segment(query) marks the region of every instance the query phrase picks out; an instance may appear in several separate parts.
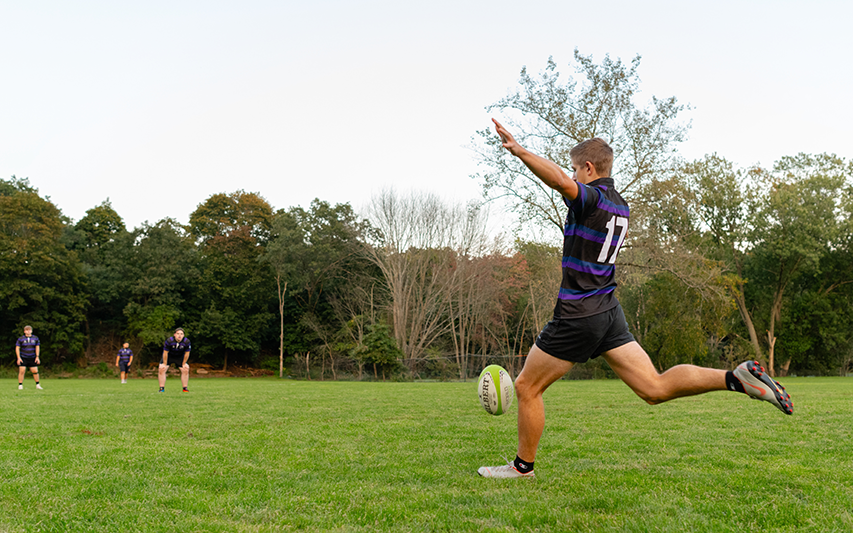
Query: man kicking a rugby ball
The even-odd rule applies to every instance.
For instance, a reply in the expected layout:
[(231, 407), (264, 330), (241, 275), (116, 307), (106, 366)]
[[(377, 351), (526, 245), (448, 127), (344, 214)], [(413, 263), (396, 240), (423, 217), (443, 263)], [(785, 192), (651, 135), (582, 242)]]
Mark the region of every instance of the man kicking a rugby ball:
[(768, 376), (758, 362), (748, 361), (729, 371), (680, 364), (659, 375), (647, 354), (630, 333), (622, 309), (614, 294), (615, 259), (627, 233), (630, 213), (628, 205), (616, 190), (611, 176), (613, 150), (603, 139), (596, 138), (581, 142), (570, 151), (573, 173), (570, 179), (556, 163), (531, 153), (520, 146), (502, 125), (493, 119), (504, 148), (517, 157), (545, 184), (561, 194), (568, 209), (564, 231), (562, 280), (553, 318), (540, 333), (515, 384), (518, 401), (518, 449), (516, 459), (506, 465), (479, 468), (478, 473), (483, 477), (506, 478), (534, 477), (534, 461), (545, 422), (543, 392), (576, 364), (601, 355), (618, 376), (642, 399), (653, 405), (677, 398), (719, 390), (737, 391), (771, 403), (788, 415), (793, 414), (793, 403), (783, 387)]

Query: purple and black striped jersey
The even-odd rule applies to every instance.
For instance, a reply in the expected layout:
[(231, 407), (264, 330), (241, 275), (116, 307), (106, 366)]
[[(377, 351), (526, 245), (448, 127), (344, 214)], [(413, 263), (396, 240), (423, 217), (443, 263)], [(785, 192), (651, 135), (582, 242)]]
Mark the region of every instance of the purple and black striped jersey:
[(123, 348), (121, 349), (120, 349), (117, 355), (118, 355), (120, 361), (129, 361), (133, 354), (132, 350)]
[(25, 358), (36, 358), (36, 346), (41, 345), (37, 336), (32, 335), (29, 337), (25, 336), (19, 337), (15, 345), (20, 347), (20, 357)]
[(615, 259), (628, 231), (629, 207), (616, 190), (612, 178), (601, 178), (588, 184), (578, 183), (579, 192), (575, 200), (563, 199), (569, 209), (564, 229), (564, 237), (561, 286), (554, 313), (554, 319), (587, 317), (607, 311), (617, 306), (618, 302), (613, 293), (616, 287), (615, 276)]
[(191, 344), (189, 339), (185, 336), (179, 343), (175, 339), (173, 335), (165, 341), (163, 350), (168, 352), (169, 356), (182, 356), (191, 350)]

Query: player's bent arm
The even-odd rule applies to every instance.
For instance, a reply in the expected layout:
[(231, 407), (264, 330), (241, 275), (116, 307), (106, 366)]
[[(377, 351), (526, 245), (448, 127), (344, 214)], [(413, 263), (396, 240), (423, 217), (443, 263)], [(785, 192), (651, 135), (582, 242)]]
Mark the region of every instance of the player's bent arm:
[(190, 355), (190, 351), (187, 351), (186, 353), (185, 351), (183, 365), (186, 366), (187, 366), (188, 362), (187, 364)]
[(162, 355), (162, 359), (161, 363), (166, 366), (167, 362), (168, 351), (164, 350)]

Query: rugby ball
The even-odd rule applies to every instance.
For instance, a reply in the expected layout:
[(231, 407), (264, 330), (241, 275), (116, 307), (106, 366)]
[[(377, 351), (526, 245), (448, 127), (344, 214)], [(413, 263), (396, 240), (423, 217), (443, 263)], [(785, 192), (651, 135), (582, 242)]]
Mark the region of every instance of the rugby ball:
[(514, 396), (514, 389), (512, 380), (509, 374), (505, 369), (498, 365), (489, 365), (483, 369), (480, 375), (478, 385), (478, 393), (480, 402), (487, 413), (494, 415), (500, 415), (507, 412), (512, 403)]

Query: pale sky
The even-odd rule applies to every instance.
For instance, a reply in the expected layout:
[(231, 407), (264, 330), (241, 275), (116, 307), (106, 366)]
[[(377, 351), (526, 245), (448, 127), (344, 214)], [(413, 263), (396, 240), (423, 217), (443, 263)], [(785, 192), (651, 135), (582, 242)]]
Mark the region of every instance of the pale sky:
[(194, 208), (212, 194), (240, 189), (260, 193), (275, 207), (307, 206), (314, 198), (361, 207), (382, 188), (430, 191), (457, 202), (480, 198), (480, 185), (469, 177), (478, 169), (468, 146), (475, 131), (489, 126), (487, 107), (515, 88), (522, 66), (537, 74), (551, 55), (567, 76), (575, 47), (599, 63), (606, 53), (627, 63), (640, 54), (641, 99), (673, 96), (694, 108), (682, 116), (693, 125), (680, 153), (690, 160), (715, 152), (742, 166), (772, 163), (786, 154), (827, 152), (853, 158), (853, 66), (853, 1), (729, 1), (708, 2), (613, 0), (609, 2), (437, 0), (419, 3), (384, 0), (360, 1), (88, 1), (0, 0), (0, 178), (26, 177), (75, 221), (108, 197), (129, 228), (170, 216), (185, 224)]

